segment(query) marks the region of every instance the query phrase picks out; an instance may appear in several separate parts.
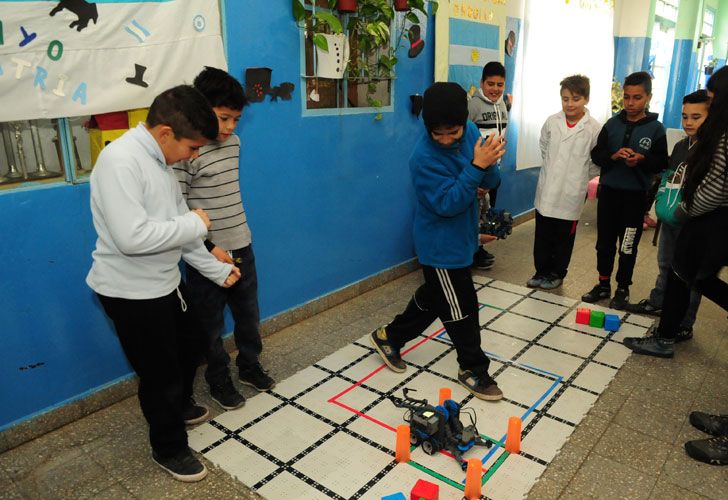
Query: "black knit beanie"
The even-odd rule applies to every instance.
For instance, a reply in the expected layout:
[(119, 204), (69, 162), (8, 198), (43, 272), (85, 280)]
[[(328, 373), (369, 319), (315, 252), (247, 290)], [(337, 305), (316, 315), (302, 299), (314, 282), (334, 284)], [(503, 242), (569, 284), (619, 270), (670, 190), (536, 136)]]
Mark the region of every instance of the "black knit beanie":
[(466, 124), (468, 116), (468, 100), (466, 91), (457, 83), (449, 82), (436, 82), (424, 92), (424, 96), (423, 109), (422, 113), (425, 126), (429, 132), (438, 127), (443, 126), (460, 126)]

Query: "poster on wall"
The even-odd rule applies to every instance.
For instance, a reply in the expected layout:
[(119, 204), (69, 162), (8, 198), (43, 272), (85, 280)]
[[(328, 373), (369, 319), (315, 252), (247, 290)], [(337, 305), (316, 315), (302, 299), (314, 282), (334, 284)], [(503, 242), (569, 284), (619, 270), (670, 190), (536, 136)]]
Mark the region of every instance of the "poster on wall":
[(206, 65), (227, 69), (221, 31), (218, 0), (68, 0), (52, 1), (0, 0), (0, 121), (9, 121), (80, 116), (148, 106), (159, 92), (176, 85), (192, 82), (196, 74)]

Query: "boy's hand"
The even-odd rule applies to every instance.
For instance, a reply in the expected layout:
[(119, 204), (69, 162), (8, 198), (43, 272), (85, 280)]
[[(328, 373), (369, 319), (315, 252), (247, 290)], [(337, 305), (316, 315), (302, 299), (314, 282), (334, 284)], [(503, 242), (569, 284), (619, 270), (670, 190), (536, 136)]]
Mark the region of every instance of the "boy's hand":
[(227, 278), (222, 286), (224, 288), (228, 288), (235, 284), (239, 280), (241, 276), (241, 272), (237, 267), (233, 266), (231, 271)]
[(634, 153), (634, 154), (625, 160), (625, 162), (628, 166), (633, 168), (634, 167), (645, 159), (645, 156), (639, 153)]
[(492, 134), (485, 139), (479, 138), (476, 142), (474, 148), (474, 157), (472, 162), (477, 168), (486, 169), (492, 165), (505, 154), (506, 150), (504, 149), (505, 143), (500, 135)]
[(233, 260), (226, 250), (216, 245), (210, 252), (217, 260), (223, 263), (234, 264)]
[(611, 156), (611, 159), (615, 161), (618, 160), (626, 160), (636, 154), (632, 149), (627, 147), (622, 147)]
[(496, 236), (488, 234), (480, 234), (479, 236), (480, 244), (485, 244), (494, 241), (498, 239)]
[(193, 209), (192, 212), (199, 216), (202, 221), (205, 225), (208, 230), (211, 228), (211, 223), (209, 217), (206, 212), (202, 209), (197, 208), (199, 209)]

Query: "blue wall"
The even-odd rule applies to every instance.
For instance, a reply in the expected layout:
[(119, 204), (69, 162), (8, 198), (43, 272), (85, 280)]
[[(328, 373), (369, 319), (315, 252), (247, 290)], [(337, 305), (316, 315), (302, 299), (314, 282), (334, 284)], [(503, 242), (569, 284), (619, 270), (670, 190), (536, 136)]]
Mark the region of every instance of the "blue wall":
[(647, 70), (649, 66), (649, 58), (651, 42), (651, 38), (645, 37), (622, 37), (614, 36), (614, 78), (621, 83), (623, 82), (625, 77), (633, 72)]
[(676, 39), (674, 43), (673, 55), (670, 68), (666, 102), (662, 121), (666, 128), (681, 128), (682, 104), (682, 100), (683, 96), (689, 93), (691, 73), (695, 68), (697, 63), (695, 55), (693, 51), (693, 39)]
[[(411, 228), (414, 200), (406, 162), (423, 125), (410, 113), (409, 94), (420, 93), (432, 82), (434, 25), (428, 26), (425, 50), (415, 59), (409, 59), (403, 49), (395, 85), (394, 110), (376, 122), (373, 114), (302, 118), (300, 94), (300, 32), (292, 20), (290, 0), (262, 2), (228, 2), (227, 14), (229, 71), (242, 81), (245, 68), (265, 65), (273, 69), (272, 83), (294, 82), (297, 88), (291, 101), (255, 103), (246, 108), (239, 132), (242, 140), (241, 185), (254, 241), (259, 275), (262, 317), (269, 317), (413, 258)], [(0, 260), (3, 264), (0, 311), (3, 345), (0, 399), (0, 430), (131, 374), (111, 326), (84, 281), (95, 239), (88, 203), (89, 185), (56, 184), (50, 187), (0, 192), (1, 230), (5, 244), (0, 247)]]

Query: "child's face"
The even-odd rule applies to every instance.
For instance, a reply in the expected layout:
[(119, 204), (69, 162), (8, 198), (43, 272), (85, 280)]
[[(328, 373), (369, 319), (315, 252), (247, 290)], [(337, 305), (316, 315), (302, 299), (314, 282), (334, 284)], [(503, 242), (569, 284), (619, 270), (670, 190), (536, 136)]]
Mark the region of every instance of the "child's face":
[(200, 148), (210, 142), (205, 138), (201, 136), (195, 139), (181, 138), (175, 137), (174, 133), (170, 127), (165, 127), (169, 130), (164, 130), (160, 136), (159, 143), (168, 165), (173, 165), (181, 161), (190, 160), (197, 158)]
[(217, 142), (224, 142), (232, 135), (242, 115), (242, 110), (235, 110), (225, 106), (218, 106), (212, 108), (217, 117), (219, 130), (217, 138)]
[(573, 92), (567, 89), (562, 89), (561, 94), (562, 108), (568, 121), (574, 122), (580, 120), (585, 114), (585, 107), (588, 103), (588, 99), (581, 95), (573, 93)]
[(446, 147), (451, 146), (462, 138), (464, 131), (464, 126), (440, 126), (432, 130), (431, 135), (432, 139), (439, 144)]
[(646, 107), (648, 106), (651, 98), (651, 94), (648, 94), (642, 85), (625, 85), (623, 89), (623, 102), (625, 111), (628, 118), (636, 119), (641, 117), (644, 115)]
[(487, 76), (485, 80), (481, 80), (481, 88), (485, 96), (490, 100), (494, 102), (496, 101), (503, 95), (505, 83), (505, 78), (501, 76), (492, 75), (494, 76)]
[(708, 110), (709, 108), (708, 103), (684, 103), (682, 109), (682, 126), (687, 135), (692, 138), (696, 136), (699, 128), (708, 116)]

